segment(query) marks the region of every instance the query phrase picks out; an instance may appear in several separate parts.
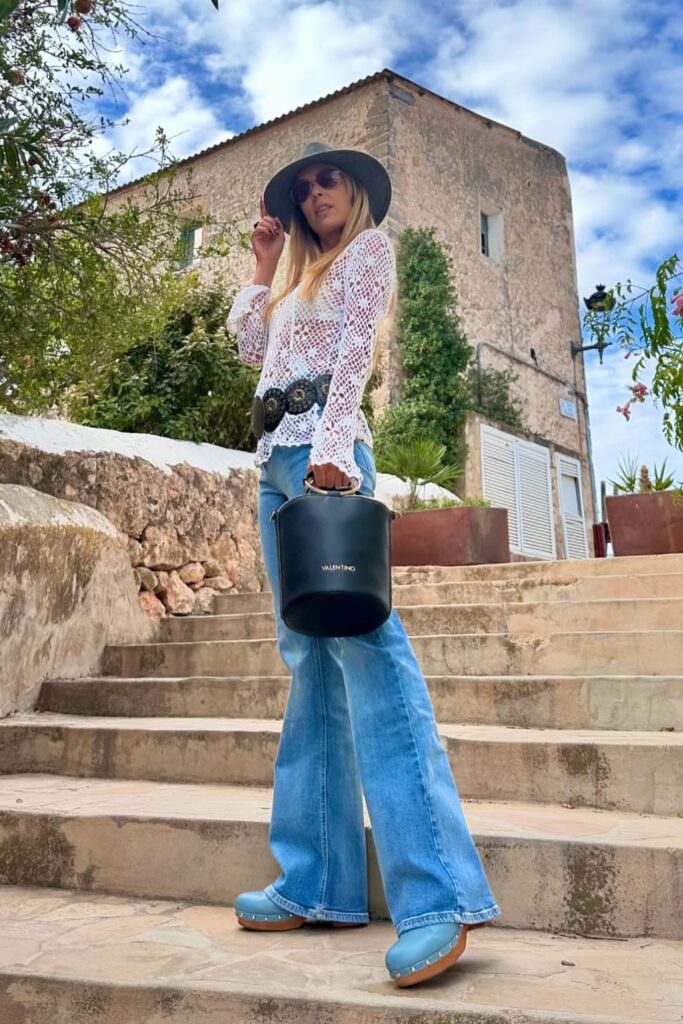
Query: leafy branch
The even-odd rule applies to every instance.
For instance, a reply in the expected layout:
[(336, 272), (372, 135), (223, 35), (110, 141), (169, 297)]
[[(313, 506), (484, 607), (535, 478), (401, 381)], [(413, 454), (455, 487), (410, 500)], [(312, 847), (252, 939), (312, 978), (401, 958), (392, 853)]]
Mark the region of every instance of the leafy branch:
[[(664, 435), (668, 442), (683, 451), (683, 297), (679, 280), (683, 277), (683, 262), (674, 254), (658, 266), (652, 286), (635, 291), (631, 280), (616, 284), (610, 293), (616, 298), (611, 308), (585, 314), (583, 327), (594, 336), (612, 335), (625, 351), (625, 357), (637, 356), (632, 371), (632, 396), (624, 406), (618, 406), (617, 411), (630, 419), (630, 407), (634, 401), (643, 401), (649, 392), (662, 405)], [(640, 379), (652, 359), (654, 372), (650, 390)]]

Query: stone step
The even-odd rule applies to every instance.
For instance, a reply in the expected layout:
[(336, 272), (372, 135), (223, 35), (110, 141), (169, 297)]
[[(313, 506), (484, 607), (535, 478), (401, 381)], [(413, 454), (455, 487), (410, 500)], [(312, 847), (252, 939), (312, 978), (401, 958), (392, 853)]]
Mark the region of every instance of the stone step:
[[(540, 675), (545, 674), (580, 676), (600, 674), (674, 675), (679, 673), (683, 662), (683, 631), (650, 631), (625, 632), (560, 632), (541, 638), (526, 634), (492, 634), (432, 635), (411, 637), (411, 643), (425, 675)], [(280, 675), (287, 671), (274, 639), (240, 640), (111, 645), (104, 649), (101, 670), (104, 675), (124, 676), (251, 675)]]
[[(459, 604), (407, 605), (400, 608), (400, 618), (410, 636), (471, 633), (531, 633), (541, 636), (549, 633), (574, 631), (591, 632), (647, 630), (674, 630), (683, 625), (683, 598), (642, 600), (623, 599), (586, 602)], [(160, 640), (174, 642), (187, 641), (275, 638), (276, 634), (275, 619), (273, 612), (249, 612), (207, 616), (169, 617), (161, 622)]]
[[(426, 677), (437, 721), (513, 726), (528, 728), (639, 730), (656, 731), (663, 729), (683, 730), (683, 676), (598, 676), (554, 677), (518, 676), (431, 676)], [(42, 686), (38, 708), (42, 711), (93, 716), (252, 717), (256, 709), (264, 718), (283, 718), (290, 682), (289, 676), (205, 677), (174, 678), (128, 678), (106, 677), (46, 681)]]
[[(268, 845), (272, 791), (261, 787), (168, 784), (142, 781), (132, 782), (33, 775), (0, 777), (0, 884), (60, 888), (150, 898), (230, 904), (242, 890), (263, 888), (280, 873)], [(626, 937), (640, 935), (683, 940), (683, 818), (513, 803), (464, 802), (465, 813), (502, 914), (501, 926), (593, 936)], [(389, 917), (369, 831), (369, 909), (372, 917)]]
[(395, 584), (466, 580), (499, 580), (544, 578), (550, 576), (557, 580), (618, 575), (643, 575), (671, 573), (683, 573), (683, 553), (661, 555), (618, 557), (618, 558), (559, 560), (464, 566), (415, 566), (393, 567), (392, 579)]
[[(552, 578), (464, 581), (395, 585), (392, 590), (393, 603), (398, 607), (419, 604), (470, 604), (508, 602), (590, 601), (620, 599), (683, 598), (683, 573), (671, 573), (662, 574), (580, 577), (557, 579)], [(214, 600), (214, 614), (224, 614), (272, 611), (272, 592), (217, 595)]]
[(232, 908), (51, 890), (11, 887), (0, 891), (0, 1018), (8, 1024), (94, 1024), (107, 1024), (168, 1022), (172, 1024), (325, 1024), (523, 1024), (680, 1024), (683, 948), (678, 942), (648, 939), (598, 940), (495, 926), (471, 931), (463, 957), (434, 981), (399, 991), (387, 975), (383, 955), (396, 938), (392, 923), (375, 921), (369, 927), (345, 930), (315, 923), (290, 932), (252, 932), (238, 926)]
[[(499, 726), (439, 724), (439, 732), (462, 798), (570, 804), (605, 809), (667, 815), (683, 810), (683, 734), (669, 733), (513, 729)], [(0, 721), (0, 773), (33, 772), (118, 779), (143, 779), (167, 782), (259, 785), (271, 785), (282, 724), (280, 720), (204, 718), (89, 718), (47, 714), (27, 714)]]

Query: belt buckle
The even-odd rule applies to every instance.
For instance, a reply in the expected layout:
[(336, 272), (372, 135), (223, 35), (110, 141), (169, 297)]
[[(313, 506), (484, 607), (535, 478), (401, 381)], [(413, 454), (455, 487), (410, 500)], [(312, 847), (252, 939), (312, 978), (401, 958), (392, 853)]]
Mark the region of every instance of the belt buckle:
[(306, 378), (298, 378), (290, 384), (285, 391), (285, 410), (291, 414), (299, 414), (307, 411), (312, 407), (316, 400), (316, 391), (315, 384)]
[(251, 411), (251, 422), (252, 430), (258, 441), (263, 436), (265, 425), (265, 409), (263, 401), (259, 396), (255, 396), (252, 402)]
[(280, 423), (286, 412), (295, 415), (309, 410), (317, 402), (322, 408), (327, 400), (332, 373), (324, 373), (311, 380), (307, 378), (298, 378), (289, 384), (285, 390), (275, 387), (268, 388), (262, 396), (254, 396), (251, 409), (251, 422), (253, 433), (259, 441), (265, 431), (272, 432)]
[(271, 387), (265, 391), (262, 397), (264, 408), (264, 429), (270, 432), (276, 429), (283, 418), (286, 408), (286, 403), (285, 392), (281, 389), (277, 387)]

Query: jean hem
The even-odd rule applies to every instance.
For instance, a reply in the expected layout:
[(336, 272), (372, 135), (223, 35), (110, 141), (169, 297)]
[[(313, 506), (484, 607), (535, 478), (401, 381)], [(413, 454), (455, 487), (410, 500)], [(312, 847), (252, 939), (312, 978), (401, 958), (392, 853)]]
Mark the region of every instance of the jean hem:
[(268, 885), (264, 890), (266, 895), (281, 908), (296, 915), (319, 921), (324, 920), (353, 923), (369, 923), (370, 918), (368, 912), (347, 912), (337, 911), (321, 907), (314, 908), (289, 900), (276, 891), (272, 885)]
[(494, 906), (478, 912), (462, 912), (454, 911), (432, 912), (404, 919), (395, 925), (396, 932), (399, 937), (403, 932), (430, 924), (446, 923), (472, 924), (490, 921), (502, 914), (498, 904)]

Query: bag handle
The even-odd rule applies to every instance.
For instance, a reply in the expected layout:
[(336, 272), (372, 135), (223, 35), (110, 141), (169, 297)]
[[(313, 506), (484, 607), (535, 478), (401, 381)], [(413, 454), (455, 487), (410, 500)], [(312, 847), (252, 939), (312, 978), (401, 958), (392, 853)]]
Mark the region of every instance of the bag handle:
[[(328, 488), (330, 489), (319, 488), (313, 483), (314, 477), (312, 472), (302, 479), (304, 484), (311, 492), (326, 496), (334, 492), (342, 496), (351, 495), (357, 492), (361, 486), (361, 482), (349, 485), (349, 488), (341, 489)], [(392, 519), (398, 519), (402, 517), (402, 512), (390, 509)], [(274, 509), (271, 513), (270, 520), (273, 521), (277, 516), (279, 509)]]
[(314, 483), (314, 477), (313, 473), (309, 473), (303, 480), (304, 485), (312, 492), (322, 495), (326, 495), (335, 492), (343, 496), (355, 494), (360, 488), (362, 482), (352, 483), (346, 488), (319, 488)]

